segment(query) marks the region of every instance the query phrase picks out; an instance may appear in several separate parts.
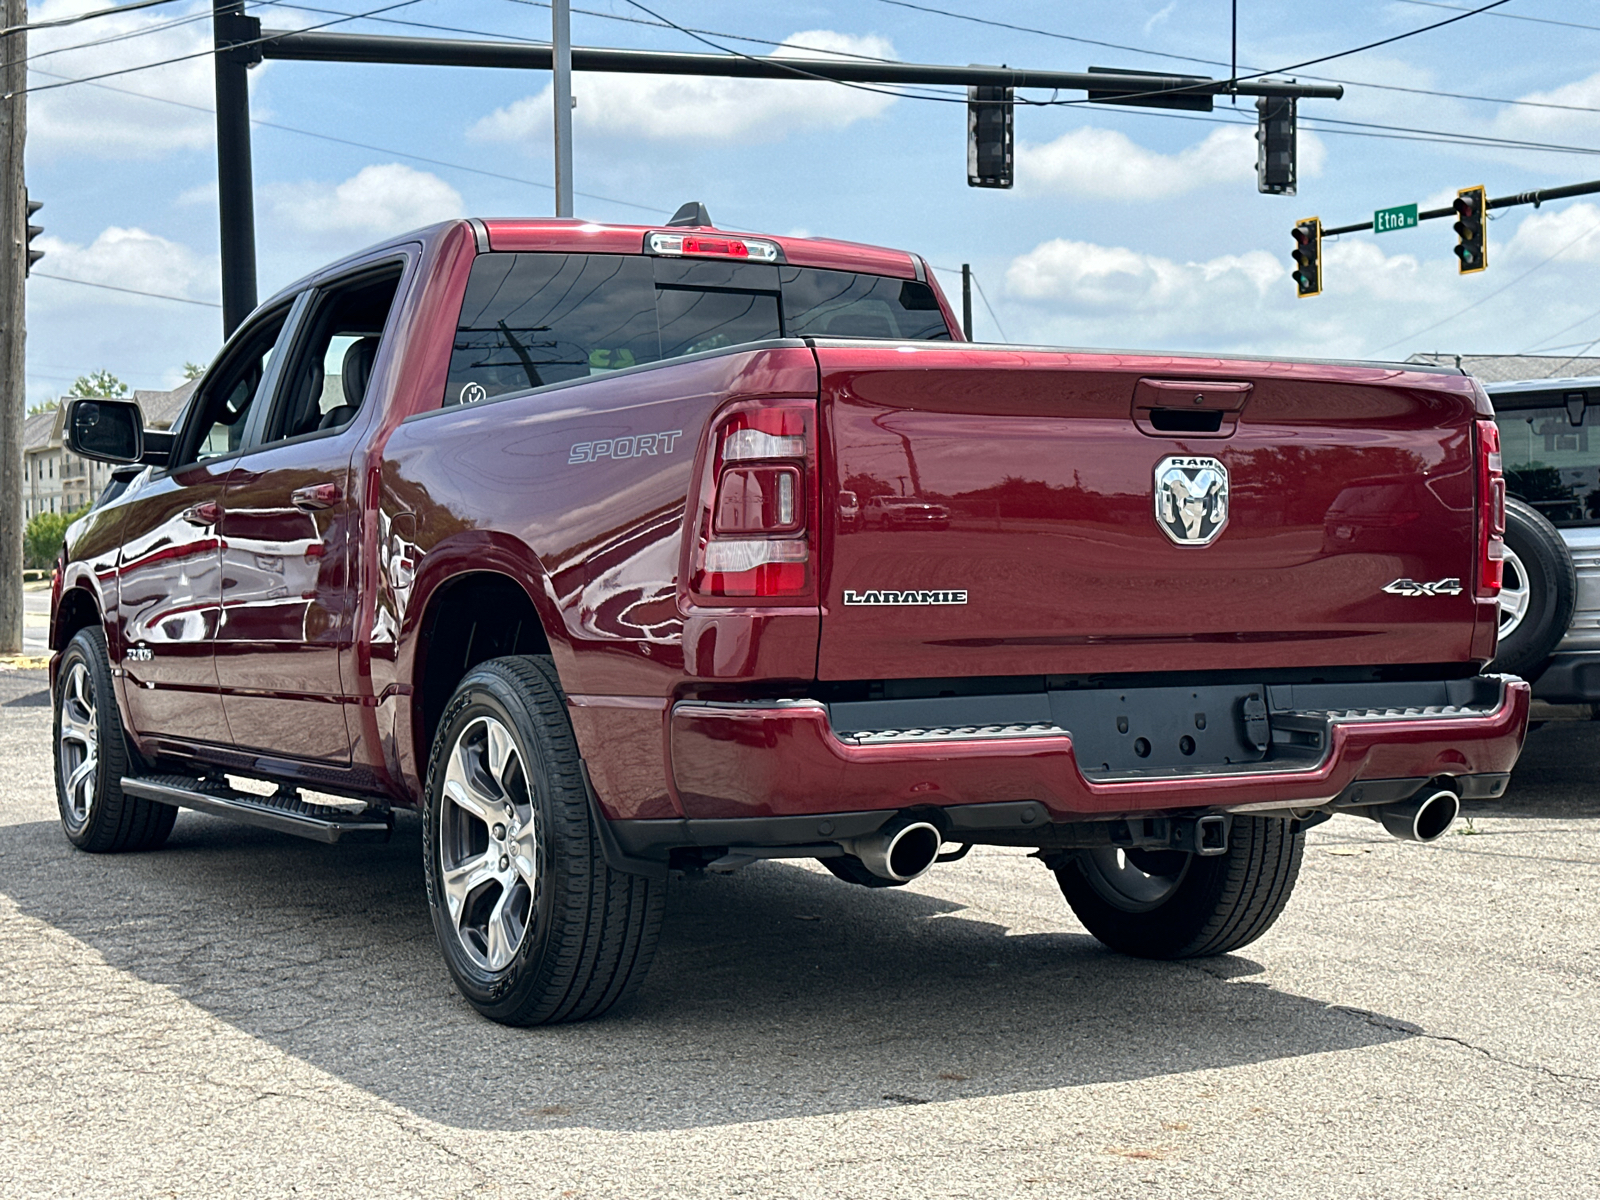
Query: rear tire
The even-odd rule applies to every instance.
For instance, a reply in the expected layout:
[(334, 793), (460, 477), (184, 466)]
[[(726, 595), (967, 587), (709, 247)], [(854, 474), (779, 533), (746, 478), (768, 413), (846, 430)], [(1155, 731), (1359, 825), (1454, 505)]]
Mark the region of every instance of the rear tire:
[(430, 761), (423, 835), (427, 897), (443, 956), (459, 991), (480, 1013), (499, 1023), (524, 1026), (589, 1019), (631, 998), (648, 971), (662, 925), (665, 884), (611, 869), (605, 862), (563, 693), (549, 657), (519, 656), (490, 660), (467, 673), (443, 714)]
[(1071, 908), (1090, 933), (1112, 950), (1143, 958), (1175, 959), (1225, 954), (1250, 943), (1266, 932), (1282, 912), (1297, 879), (1305, 836), (1296, 823), (1280, 819), (1234, 816), (1230, 823), (1228, 852), (1207, 858), (1181, 851), (1080, 851), (1055, 867), (1058, 882)]
[(104, 633), (97, 625), (82, 629), (72, 638), (58, 663), (54, 702), (53, 738), (58, 809), (66, 837), (79, 849), (93, 853), (152, 850), (163, 845), (173, 828), (177, 808), (124, 794), (120, 782), (137, 759), (128, 743), (116, 700)]
[(1557, 529), (1530, 505), (1509, 497), (1506, 503), (1506, 558), (1500, 617), (1501, 636), (1490, 671), (1526, 676), (1536, 674), (1569, 629), (1576, 601), (1577, 583), (1573, 561)]

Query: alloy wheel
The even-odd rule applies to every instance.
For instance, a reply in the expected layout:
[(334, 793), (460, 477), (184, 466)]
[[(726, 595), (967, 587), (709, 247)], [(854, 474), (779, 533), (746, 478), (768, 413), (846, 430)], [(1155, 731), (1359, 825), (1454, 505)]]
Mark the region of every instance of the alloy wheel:
[(462, 950), (477, 967), (493, 973), (506, 969), (527, 937), (537, 909), (540, 863), (538, 819), (523, 758), (508, 727), (493, 716), (481, 716), (464, 727), (451, 748), (443, 786), (439, 824), (440, 877), (451, 928)]
[(61, 686), (58, 744), (58, 764), (69, 825), (74, 830), (82, 829), (90, 818), (97, 788), (99, 760), (98, 721), (93, 682), (88, 665), (81, 658), (73, 661)]
[(1521, 624), (1527, 613), (1531, 598), (1531, 590), (1527, 572), (1521, 559), (1508, 545), (1503, 552), (1503, 579), (1499, 597), (1499, 619), (1498, 636), (1503, 643)]

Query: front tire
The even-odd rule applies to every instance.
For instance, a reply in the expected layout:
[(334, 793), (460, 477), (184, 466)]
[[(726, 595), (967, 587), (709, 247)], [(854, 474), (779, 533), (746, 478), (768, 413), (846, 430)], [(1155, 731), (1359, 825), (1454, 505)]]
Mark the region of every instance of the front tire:
[(519, 656), (495, 659), (469, 671), (444, 712), (431, 756), (424, 821), (425, 877), (431, 913), (446, 965), (463, 996), (484, 1016), (507, 1025), (532, 1025), (589, 1019), (627, 1000), (640, 986), (655, 951), (664, 912), (664, 884), (612, 869), (605, 862), (566, 705), (552, 662), (547, 657)]
[(75, 847), (93, 853), (152, 850), (164, 844), (173, 827), (177, 808), (124, 794), (120, 784), (135, 757), (128, 745), (116, 700), (103, 629), (93, 625), (78, 632), (70, 641), (57, 667), (53, 725), (56, 790), (63, 831)]
[(1230, 823), (1228, 852), (1204, 857), (1187, 852), (1109, 849), (1080, 851), (1056, 866), (1057, 880), (1071, 908), (1090, 933), (1112, 950), (1143, 958), (1172, 959), (1221, 955), (1251, 943), (1267, 931), (1282, 912), (1298, 876), (1305, 835), (1294, 822), (1279, 819), (1235, 816)]

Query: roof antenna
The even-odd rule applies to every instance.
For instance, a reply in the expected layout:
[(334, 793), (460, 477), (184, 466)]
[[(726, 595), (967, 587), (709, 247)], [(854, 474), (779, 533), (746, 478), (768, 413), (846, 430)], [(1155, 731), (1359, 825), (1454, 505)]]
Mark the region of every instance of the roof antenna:
[(713, 223), (703, 203), (696, 201), (682, 204), (667, 222), (667, 227), (712, 227)]

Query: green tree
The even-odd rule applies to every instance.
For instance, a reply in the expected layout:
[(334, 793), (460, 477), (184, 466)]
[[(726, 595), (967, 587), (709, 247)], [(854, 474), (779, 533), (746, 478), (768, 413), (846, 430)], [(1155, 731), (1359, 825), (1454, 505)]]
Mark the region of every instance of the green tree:
[(59, 407), (60, 402), (58, 398), (52, 398), (33, 406), (29, 407), (27, 411), (29, 415), (56, 411)]
[(28, 569), (50, 569), (54, 564), (69, 525), (89, 509), (87, 507), (67, 514), (45, 512), (35, 515), (27, 524), (24, 536), (24, 566)]
[(197, 379), (204, 373), (205, 367), (191, 361), (186, 361), (183, 365), (182, 372), (185, 381), (191, 381)]
[(129, 389), (128, 385), (107, 370), (102, 368), (78, 377), (67, 392), (70, 397), (103, 397), (110, 398), (127, 396)]

